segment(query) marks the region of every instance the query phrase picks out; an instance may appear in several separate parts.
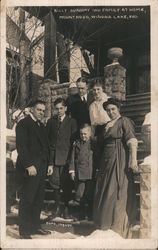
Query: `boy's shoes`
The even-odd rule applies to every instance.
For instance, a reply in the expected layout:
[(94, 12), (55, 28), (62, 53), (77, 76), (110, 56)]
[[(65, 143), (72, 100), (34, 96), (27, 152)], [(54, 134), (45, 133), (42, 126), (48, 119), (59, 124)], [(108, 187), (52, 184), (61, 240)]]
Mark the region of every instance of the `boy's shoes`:
[(80, 202), (76, 200), (71, 200), (70, 202), (69, 200), (69, 205), (72, 206), (79, 206), (80, 204)]
[(61, 207), (59, 206), (57, 206), (55, 210), (56, 211), (52, 211), (52, 216), (51, 214), (50, 219), (53, 219), (57, 217), (61, 217)]
[(85, 220), (84, 221), (86, 220), (87, 222), (88, 218), (88, 217), (82, 214), (79, 215), (79, 220), (81, 221)]
[(65, 207), (63, 213), (63, 218), (66, 219), (70, 219), (69, 212), (68, 211), (68, 207)]

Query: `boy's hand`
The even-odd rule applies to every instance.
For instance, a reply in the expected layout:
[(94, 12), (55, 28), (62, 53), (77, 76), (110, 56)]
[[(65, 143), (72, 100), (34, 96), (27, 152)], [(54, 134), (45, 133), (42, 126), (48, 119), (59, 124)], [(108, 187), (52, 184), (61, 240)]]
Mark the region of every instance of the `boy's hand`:
[(74, 182), (75, 176), (75, 172), (71, 172), (73, 173), (70, 173), (71, 177), (71, 178)]
[(96, 180), (98, 176), (98, 171), (100, 170), (96, 169), (95, 176)]
[(53, 165), (49, 165), (48, 168), (47, 175), (49, 176), (53, 174)]

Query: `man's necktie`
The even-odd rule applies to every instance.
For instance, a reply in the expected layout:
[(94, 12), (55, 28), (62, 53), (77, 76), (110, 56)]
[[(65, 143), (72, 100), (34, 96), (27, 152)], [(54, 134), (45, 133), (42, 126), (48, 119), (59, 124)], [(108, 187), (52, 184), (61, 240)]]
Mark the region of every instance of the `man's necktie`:
[(36, 122), (39, 127), (41, 124), (41, 123), (38, 119)]
[(86, 103), (86, 100), (84, 96), (82, 99), (83, 103)]
[(61, 117), (58, 117), (58, 132), (59, 134), (59, 130), (62, 122)]

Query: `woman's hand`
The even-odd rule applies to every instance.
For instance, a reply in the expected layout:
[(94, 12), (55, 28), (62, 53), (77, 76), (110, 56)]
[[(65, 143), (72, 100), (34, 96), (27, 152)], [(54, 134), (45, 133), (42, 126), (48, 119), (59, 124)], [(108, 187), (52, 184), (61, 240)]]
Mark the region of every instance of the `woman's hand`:
[(129, 160), (128, 167), (132, 169), (134, 173), (138, 173), (139, 171), (137, 161), (137, 147), (138, 143), (136, 139), (137, 138), (132, 138), (128, 140), (127, 143), (127, 144), (129, 148)]
[(137, 160), (135, 158), (131, 157), (129, 160), (128, 168), (131, 168), (132, 169), (134, 173), (138, 173), (139, 172), (138, 163), (137, 165)]

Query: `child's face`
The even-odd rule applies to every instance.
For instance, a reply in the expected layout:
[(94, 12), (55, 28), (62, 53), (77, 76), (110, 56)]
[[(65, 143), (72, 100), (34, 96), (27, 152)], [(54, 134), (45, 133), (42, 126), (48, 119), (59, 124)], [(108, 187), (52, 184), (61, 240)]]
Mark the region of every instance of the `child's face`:
[(67, 108), (68, 107), (65, 107), (62, 103), (58, 103), (55, 107), (57, 112), (58, 117), (63, 117), (61, 116), (65, 115)]
[(91, 131), (90, 127), (88, 127), (86, 128), (80, 129), (80, 136), (81, 140), (85, 142), (89, 140), (91, 135)]

